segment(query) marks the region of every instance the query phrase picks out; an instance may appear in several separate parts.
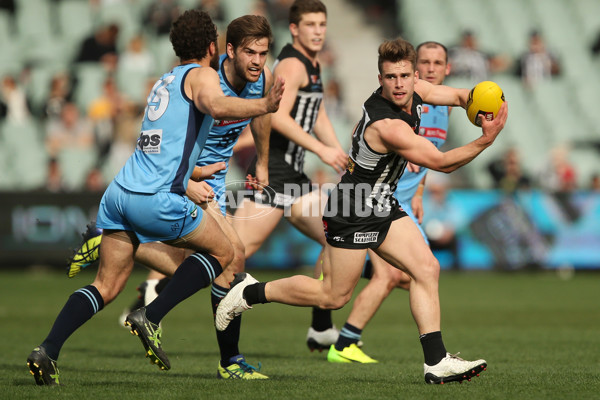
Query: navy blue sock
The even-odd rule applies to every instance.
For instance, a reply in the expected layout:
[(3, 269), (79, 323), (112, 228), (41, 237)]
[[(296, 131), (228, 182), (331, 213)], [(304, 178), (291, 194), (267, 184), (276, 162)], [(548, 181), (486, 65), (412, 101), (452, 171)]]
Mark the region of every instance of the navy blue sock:
[[(219, 331), (215, 329), (221, 357), (221, 366), (224, 367), (231, 365), (230, 358), (240, 354), (239, 347), (239, 342), (241, 323), (241, 314), (233, 319), (224, 331)], [(230, 290), (213, 283), (211, 293), (211, 302), (213, 313), (213, 317), (216, 313), (218, 305), (222, 299)]]
[(362, 329), (357, 328), (350, 324), (346, 322), (341, 330), (337, 341), (335, 345), (336, 350), (341, 351), (346, 347), (350, 346), (352, 344), (357, 344), (361, 337)]
[(51, 359), (57, 360), (61, 349), (68, 337), (99, 311), (104, 307), (104, 301), (98, 290), (93, 285), (88, 285), (76, 291), (71, 295), (58, 315), (50, 332), (44, 341), (41, 346), (45, 348), (46, 352)]
[(369, 280), (372, 278), (373, 272), (373, 265), (371, 260), (369, 259), (367, 259), (363, 268), (363, 270), (361, 276), (362, 277), (368, 280)]
[(265, 290), (266, 282), (260, 282), (258, 283), (252, 284), (245, 287), (243, 291), (243, 296), (246, 301), (248, 305), (269, 303), (266, 299)]
[(446, 355), (446, 350), (442, 338), (441, 331), (436, 331), (421, 335), (420, 336), (420, 342), (421, 342), (424, 354), (425, 362), (427, 365), (432, 366), (438, 364)]
[(195, 253), (190, 256), (179, 266), (169, 282), (165, 286), (155, 300), (146, 306), (146, 316), (150, 322), (158, 324), (166, 314), (178, 304), (192, 295), (201, 289), (206, 287), (222, 272), (222, 268), (217, 259), (210, 255), (205, 253)]
[(169, 277), (164, 277), (158, 282), (155, 288), (155, 290), (159, 295), (171, 278)]
[(317, 331), (321, 332), (333, 327), (331, 310), (327, 310), (316, 307), (313, 307), (312, 312), (312, 320), (311, 327)]

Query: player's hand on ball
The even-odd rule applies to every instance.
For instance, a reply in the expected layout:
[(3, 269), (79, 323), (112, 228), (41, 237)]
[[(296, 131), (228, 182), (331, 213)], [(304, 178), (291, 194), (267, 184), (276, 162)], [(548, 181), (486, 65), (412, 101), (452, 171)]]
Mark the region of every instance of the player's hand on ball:
[(507, 120), (508, 112), (508, 107), (507, 102), (504, 102), (500, 108), (497, 115), (493, 120), (489, 121), (482, 115), (479, 116), (479, 120), (481, 124), (483, 137), (489, 140), (490, 143), (494, 141), (498, 135), (502, 130)]

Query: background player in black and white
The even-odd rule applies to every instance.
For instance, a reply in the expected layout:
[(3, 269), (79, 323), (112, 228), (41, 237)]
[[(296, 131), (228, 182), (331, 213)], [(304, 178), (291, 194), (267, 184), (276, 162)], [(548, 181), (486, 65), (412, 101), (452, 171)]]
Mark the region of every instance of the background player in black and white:
[[(321, 212), (325, 199), (320, 190), (314, 190), (303, 169), (305, 152), (310, 151), (318, 155), (322, 161), (340, 172), (344, 170), (347, 160), (347, 154), (341, 147), (323, 104), (323, 86), (318, 58), (324, 44), (327, 27), (327, 9), (320, 0), (296, 0), (290, 8), (289, 19), (292, 42), (282, 49), (273, 67), (273, 76), (285, 78), (286, 88), (278, 111), (271, 116), (272, 129), (269, 147), (269, 186), (252, 198), (245, 199), (241, 207), (236, 210), (233, 220), (233, 226), (244, 244), (246, 257), (253, 255), (273, 231), (283, 216), (302, 233), (323, 245), (325, 241), (322, 230)], [(318, 320), (326, 340), (326, 349), (337, 340), (338, 331), (332, 328), (330, 313), (323, 313), (318, 309), (313, 309), (313, 321)], [(255, 162), (247, 170), (250, 175), (255, 176)], [(316, 276), (320, 275), (320, 261), (317, 261)], [(318, 333), (309, 329), (309, 335)]]

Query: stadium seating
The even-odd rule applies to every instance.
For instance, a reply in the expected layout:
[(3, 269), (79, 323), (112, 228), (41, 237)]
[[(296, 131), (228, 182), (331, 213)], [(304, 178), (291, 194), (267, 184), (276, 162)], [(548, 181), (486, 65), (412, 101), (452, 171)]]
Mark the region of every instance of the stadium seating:
[(47, 156), (38, 123), (32, 119), (21, 122), (16, 122), (7, 120), (0, 123), (0, 146), (2, 149), (2, 173), (3, 177), (0, 181), (0, 187), (10, 188), (18, 190), (27, 190), (36, 189), (43, 186), (46, 173)]
[(73, 72), (75, 75), (77, 82), (74, 95), (74, 100), (83, 112), (87, 111), (91, 101), (100, 96), (102, 92), (102, 86), (106, 77), (106, 72), (102, 65), (94, 62), (82, 62), (74, 65)]
[(87, 3), (79, 0), (62, 0), (56, 3), (57, 8), (56, 12), (60, 35), (65, 47), (70, 48), (70, 53), (69, 60), (73, 59), (77, 50), (79, 43), (86, 37), (93, 32), (94, 24), (92, 11)]
[[(491, 1), (465, 0), (398, 0), (398, 24), (402, 29), (402, 35), (414, 43), (430, 40), (437, 40), (449, 46), (457, 43), (463, 30), (470, 29), (474, 32), (482, 49), (497, 54), (505, 54), (515, 60), (527, 48), (528, 36), (532, 29), (540, 30), (549, 48), (559, 56), (563, 71), (558, 79), (540, 85), (532, 90), (526, 90), (510, 71), (492, 77), (504, 90), (510, 105), (509, 121), (498, 143), (464, 170), (469, 180), (464, 185), (487, 187), (491, 183), (484, 167), (490, 159), (498, 157), (508, 146), (517, 145), (527, 157), (523, 157), (525, 167), (532, 171), (541, 167), (547, 159), (549, 149), (560, 143), (571, 142), (573, 159), (581, 173), (579, 183), (583, 187), (593, 171), (600, 172), (600, 156), (590, 144), (600, 137), (594, 108), (600, 83), (600, 57), (593, 59), (588, 48), (600, 32), (600, 0), (513, 0)], [(31, 67), (30, 81), (25, 88), (35, 109), (39, 111), (48, 93), (50, 80), (55, 71), (70, 70), (79, 82), (73, 98), (84, 113), (92, 99), (99, 96), (106, 73), (97, 65), (70, 65), (82, 40), (101, 24), (116, 22), (120, 27), (118, 47), (122, 52), (132, 35), (142, 32), (147, 38), (147, 46), (156, 59), (155, 75), (161, 74), (176, 62), (168, 36), (156, 37), (141, 22), (147, 8), (155, 0), (106, 1), (92, 2), (81, 0), (17, 0), (17, 13), (15, 19), (6, 11), (0, 10), (0, 76), (8, 74), (18, 75), (26, 65)], [(478, 133), (460, 111), (451, 116), (451, 131), (449, 136), (451, 144), (460, 144), (472, 139)], [(116, 77), (120, 90), (133, 99), (141, 98), (139, 93), (145, 91), (146, 79), (131, 72), (118, 69)], [(228, 21), (253, 9), (253, 0), (221, 0)], [(274, 27), (278, 48), (290, 40), (286, 24)], [(0, 179), (0, 188), (10, 187), (20, 179), (4, 174)], [(198, 0), (177, 0), (182, 8), (190, 8), (202, 3)], [(11, 154), (6, 149), (1, 149), (0, 167), (6, 165)], [(476, 82), (449, 80), (450, 84), (471, 88)], [(16, 174), (15, 162), (6, 170)], [(32, 185), (38, 176), (25, 185)]]
[(61, 151), (57, 157), (62, 169), (64, 182), (67, 187), (73, 189), (82, 189), (84, 186), (86, 178), (88, 173), (95, 164), (97, 160), (98, 156), (96, 149), (83, 150), (79, 149), (72, 149), (68, 148)]
[[(481, 49), (492, 53), (509, 55), (515, 61), (527, 49), (529, 33), (535, 29), (541, 33), (549, 49), (558, 56), (562, 67), (562, 74), (553, 80), (541, 83), (530, 89), (525, 89), (518, 78), (509, 71), (491, 76), (504, 90), (509, 106), (509, 120), (498, 142), (463, 170), (470, 180), (467, 184), (477, 187), (489, 187), (490, 180), (485, 167), (490, 159), (499, 157), (507, 147), (515, 145), (520, 149), (525, 169), (534, 174), (548, 162), (550, 150), (560, 144), (571, 145), (571, 160), (578, 171), (578, 185), (584, 188), (593, 172), (600, 172), (600, 152), (588, 144), (600, 141), (594, 108), (600, 83), (600, 60), (593, 60), (589, 50), (590, 45), (600, 31), (600, 24), (597, 18), (600, 12), (600, 2), (596, 0), (569, 1), (565, 0), (504, 0), (500, 2), (483, 2), (475, 0), (403, 0), (398, 2), (399, 8), (398, 22), (404, 31), (403, 35), (415, 44), (425, 40), (437, 40), (449, 46), (456, 44), (462, 30), (469, 29), (475, 33)], [(462, 144), (473, 138), (473, 130), (465, 117), (452, 115), (450, 119), (449, 141), (453, 144)], [(447, 83), (454, 86), (471, 87), (476, 83), (450, 78)]]

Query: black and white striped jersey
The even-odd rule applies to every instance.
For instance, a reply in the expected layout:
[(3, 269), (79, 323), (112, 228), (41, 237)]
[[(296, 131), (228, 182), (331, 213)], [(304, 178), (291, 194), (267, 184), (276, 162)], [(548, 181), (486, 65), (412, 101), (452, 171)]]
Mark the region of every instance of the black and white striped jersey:
[[(319, 63), (316, 67), (312, 65), (311, 61), (307, 58), (290, 44), (287, 44), (281, 51), (274, 64), (273, 69), (275, 69), (278, 63), (285, 58), (294, 57), (298, 58), (304, 64), (309, 80), (308, 84), (298, 90), (296, 99), (290, 115), (296, 122), (307, 134), (311, 134), (317, 118), (318, 113), (323, 97), (323, 87), (321, 79)], [(305, 149), (292, 142), (275, 129), (273, 129), (270, 136), (270, 155), (279, 158), (283, 156), (285, 162), (293, 167), (295, 171), (303, 172)]]
[(366, 129), (374, 122), (384, 119), (401, 119), (407, 123), (417, 135), (419, 130), (422, 105), (422, 98), (414, 92), (412, 103), (411, 113), (404, 112), (392, 102), (382, 97), (380, 87), (367, 100), (363, 105), (363, 115), (355, 129), (346, 172), (343, 176), (340, 183), (349, 183), (355, 189), (352, 197), (354, 201), (358, 201), (363, 205), (378, 212), (389, 212), (393, 207), (397, 207), (397, 202), (393, 195), (399, 179), (403, 173), (407, 163), (406, 159), (394, 152), (386, 153), (380, 153), (373, 150), (366, 141), (364, 135)]

